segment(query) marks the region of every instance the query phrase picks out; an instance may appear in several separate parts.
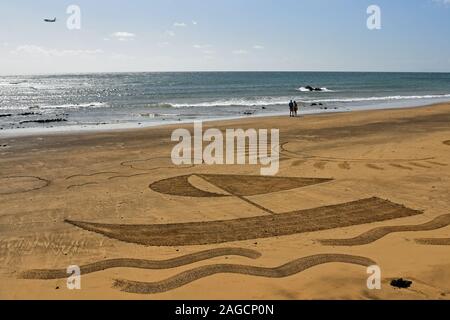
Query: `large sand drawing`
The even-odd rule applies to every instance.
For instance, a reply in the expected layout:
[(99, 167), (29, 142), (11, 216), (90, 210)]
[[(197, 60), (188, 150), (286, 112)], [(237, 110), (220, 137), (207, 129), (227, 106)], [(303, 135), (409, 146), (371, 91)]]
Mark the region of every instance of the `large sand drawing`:
[(158, 181), (150, 185), (150, 189), (157, 192), (170, 195), (196, 197), (223, 197), (228, 195), (208, 192), (198, 189), (189, 182), (189, 178), (193, 176), (197, 176), (205, 180), (219, 188), (234, 196), (250, 196), (259, 195), (294, 189), (332, 181), (332, 179), (314, 178), (278, 177), (253, 176), (243, 175), (223, 175), (201, 174), (180, 176)]
[(7, 195), (23, 193), (29, 192), (41, 189), (47, 187), (50, 183), (50, 181), (36, 176), (9, 176), (7, 177), (0, 177), (0, 195)]
[[(149, 269), (157, 270), (158, 269), (170, 269), (218, 257), (231, 256), (239, 256), (254, 259), (260, 258), (261, 254), (254, 250), (242, 248), (218, 248), (194, 253), (166, 260), (123, 259), (113, 259), (105, 260), (81, 266), (80, 267), (81, 274), (85, 275), (113, 268), (126, 268)], [(43, 269), (24, 271), (20, 276), (22, 279), (37, 279), (46, 280), (67, 278), (68, 275), (66, 269), (57, 269), (55, 270)]]
[(274, 215), (268, 215), (231, 220), (187, 223), (148, 225), (131, 225), (95, 223), (65, 220), (69, 223), (86, 230), (98, 233), (117, 240), (150, 246), (181, 246), (213, 244), (281, 236), (332, 229), (364, 224), (417, 215), (423, 213), (388, 201), (377, 198), (370, 198), (352, 202)]
[(389, 226), (376, 228), (362, 234), (356, 237), (347, 239), (327, 239), (319, 240), (323, 245), (338, 246), (356, 246), (365, 245), (376, 241), (386, 236), (391, 233), (404, 232), (409, 232), (430, 231), (440, 229), (446, 227), (450, 225), (450, 214), (437, 217), (433, 220), (423, 224), (417, 225)]
[(315, 266), (328, 263), (344, 263), (358, 265), (366, 267), (377, 264), (373, 260), (364, 257), (338, 254), (320, 254), (306, 257), (295, 260), (281, 266), (272, 268), (252, 266), (228, 264), (221, 264), (204, 266), (189, 270), (162, 281), (150, 283), (140, 282), (125, 280), (116, 280), (114, 286), (122, 291), (130, 293), (147, 294), (163, 293), (183, 286), (197, 280), (217, 274), (229, 273), (232, 274), (240, 274), (260, 277), (273, 278), (282, 278), (291, 276), (297, 274)]

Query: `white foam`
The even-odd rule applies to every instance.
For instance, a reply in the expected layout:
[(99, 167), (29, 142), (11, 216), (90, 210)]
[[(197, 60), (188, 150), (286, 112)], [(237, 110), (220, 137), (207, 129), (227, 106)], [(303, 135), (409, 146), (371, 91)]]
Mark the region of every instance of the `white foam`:
[(336, 92), (333, 90), (331, 90), (325, 87), (319, 88), (322, 90), (320, 91), (312, 91), (309, 89), (305, 87), (301, 87), (297, 89), (299, 90), (297, 91), (304, 92), (312, 92), (316, 93), (325, 92)]
[(323, 102), (327, 103), (334, 102), (359, 102), (382, 101), (387, 101), (406, 100), (429, 99), (450, 98), (450, 94), (445, 94), (441, 95), (432, 95), (400, 96), (401, 95), (393, 96), (374, 97), (358, 98), (339, 98), (327, 99), (307, 100), (301, 102), (308, 103), (314, 103)]

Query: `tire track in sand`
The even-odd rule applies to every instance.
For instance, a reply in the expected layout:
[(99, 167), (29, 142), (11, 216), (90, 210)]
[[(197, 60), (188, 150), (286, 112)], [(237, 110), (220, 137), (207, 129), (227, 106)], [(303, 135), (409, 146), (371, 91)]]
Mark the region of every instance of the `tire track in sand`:
[(438, 217), (433, 220), (423, 224), (417, 225), (389, 226), (376, 228), (368, 231), (358, 236), (353, 238), (343, 239), (323, 239), (318, 241), (323, 245), (332, 246), (359, 246), (368, 244), (376, 241), (384, 237), (389, 234), (393, 233), (404, 232), (409, 232), (430, 231), (440, 229), (446, 227), (450, 224), (450, 214), (446, 214)]
[[(215, 249), (207, 250), (166, 260), (159, 260), (159, 261), (139, 259), (115, 259), (105, 260), (81, 266), (80, 269), (82, 275), (98, 272), (113, 268), (126, 268), (149, 269), (157, 270), (158, 269), (170, 269), (191, 264), (202, 261), (218, 257), (229, 256), (240, 256), (252, 259), (258, 259), (261, 255), (258, 251), (242, 248), (219, 248)], [(67, 269), (57, 269), (53, 270), (49, 269), (37, 269), (26, 271), (20, 274), (20, 278), (25, 279), (34, 279), (47, 280), (68, 278)]]
[(204, 266), (183, 272), (164, 280), (157, 282), (141, 282), (125, 280), (115, 280), (113, 287), (118, 289), (124, 292), (142, 294), (153, 294), (166, 292), (183, 286), (203, 278), (218, 274), (230, 273), (269, 278), (285, 278), (302, 272), (310, 268), (320, 265), (330, 263), (343, 263), (359, 265), (367, 267), (377, 263), (366, 257), (355, 256), (340, 254), (320, 254), (297, 259), (281, 266), (272, 268), (229, 264), (220, 264)]

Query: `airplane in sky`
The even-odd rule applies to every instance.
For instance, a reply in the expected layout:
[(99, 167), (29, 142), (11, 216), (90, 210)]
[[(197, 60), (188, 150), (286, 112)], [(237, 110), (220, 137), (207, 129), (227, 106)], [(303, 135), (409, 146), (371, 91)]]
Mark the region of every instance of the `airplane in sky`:
[(53, 23), (56, 22), (56, 17), (53, 19), (44, 19), (45, 22)]

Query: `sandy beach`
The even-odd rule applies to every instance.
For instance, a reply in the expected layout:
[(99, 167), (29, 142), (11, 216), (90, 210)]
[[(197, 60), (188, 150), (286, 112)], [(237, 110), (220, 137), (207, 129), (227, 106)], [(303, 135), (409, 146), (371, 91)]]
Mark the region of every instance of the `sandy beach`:
[[(298, 118), (280, 117), (265, 117), (204, 123), (205, 128), (280, 129), (280, 171), (275, 178), (259, 176), (259, 166), (239, 165), (173, 165), (170, 156), (175, 143), (170, 140), (175, 125), (121, 131), (0, 138), (0, 299), (387, 299), (450, 299), (450, 103), (417, 108), (367, 111), (313, 115)], [(66, 286), (66, 267), (80, 265), (82, 273), (81, 290), (68, 290)], [(367, 286), (367, 266), (378, 265), (382, 273), (382, 290), (369, 290)], [(397, 278), (410, 279), (413, 283), (409, 289), (392, 288), (390, 281)], [(182, 124), (183, 128), (192, 129), (192, 125)]]

